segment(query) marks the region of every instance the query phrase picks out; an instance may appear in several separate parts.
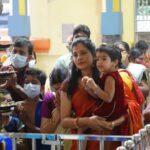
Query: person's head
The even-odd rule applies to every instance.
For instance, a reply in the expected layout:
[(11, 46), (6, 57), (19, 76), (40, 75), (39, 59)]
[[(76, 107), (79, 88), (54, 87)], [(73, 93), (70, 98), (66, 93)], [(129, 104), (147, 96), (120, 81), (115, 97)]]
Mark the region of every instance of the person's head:
[(80, 37), (75, 39), (74, 40), (72, 44), (72, 55), (74, 67), (82, 72), (83, 71), (87, 69), (91, 69), (91, 67), (94, 61), (95, 55), (95, 46), (89, 38), (84, 37)]
[(39, 94), (43, 93), (44, 91), (44, 90), (46, 79), (47, 78), (45, 72), (44, 72), (41, 70), (34, 68), (31, 68), (27, 69), (25, 73), (25, 77), (24, 90), (28, 97), (32, 99), (39, 96)]
[(143, 40), (139, 40), (135, 45), (135, 48), (137, 48), (143, 51), (144, 51), (144, 53), (147, 51), (149, 47), (147, 43)]
[(133, 48), (135, 47), (131, 48), (130, 59), (131, 62), (139, 64), (143, 64), (144, 66), (145, 62), (145, 58), (144, 51), (140, 50), (142, 49), (137, 48)]
[(36, 66), (37, 60), (36, 53), (37, 52), (33, 51), (32, 57), (29, 61), (29, 68), (34, 68)]
[(90, 38), (90, 34), (91, 34), (89, 27), (86, 25), (81, 24), (77, 26), (76, 26), (73, 31), (73, 39), (79, 37), (86, 37)]
[(71, 51), (71, 46), (73, 39), (73, 35), (72, 35), (68, 36), (68, 37), (66, 41), (66, 46), (70, 53)]
[(105, 73), (116, 71), (119, 67), (120, 69), (121, 63), (121, 53), (119, 49), (118, 51), (118, 48), (113, 45), (102, 45), (96, 49), (96, 65), (99, 71)]
[(66, 79), (69, 74), (69, 73), (68, 69), (60, 68), (61, 67), (57, 67), (53, 69), (49, 76), (50, 86), (53, 91), (56, 92), (60, 89), (62, 82)]
[(93, 77), (94, 80), (97, 80), (98, 74), (98, 72), (95, 65), (95, 46), (91, 40), (89, 38), (85, 37), (79, 37), (75, 39), (74, 38), (72, 45), (72, 62), (71, 75), (68, 90), (68, 95), (70, 95), (71, 96), (74, 90), (78, 85), (78, 80), (81, 76), (85, 75), (89, 75)]
[(130, 48), (127, 42), (121, 41), (119, 41), (113, 44), (121, 51), (122, 59), (122, 61), (121, 59), (123, 66), (124, 64), (124, 67), (128, 66), (129, 62), (129, 58)]
[(28, 65), (29, 60), (32, 58), (33, 52), (33, 46), (32, 44), (28, 39), (24, 38), (19, 38), (17, 39), (16, 39), (14, 43), (14, 47), (12, 51), (12, 53), (10, 59), (13, 66), (17, 69), (25, 67), (27, 65)]
[(65, 68), (56, 67), (58, 68), (54, 68), (50, 74), (49, 78), (51, 90), (54, 92), (55, 92), (56, 96), (55, 103), (56, 106), (60, 106), (60, 89), (63, 81), (69, 76), (69, 72), (68, 69), (63, 69)]

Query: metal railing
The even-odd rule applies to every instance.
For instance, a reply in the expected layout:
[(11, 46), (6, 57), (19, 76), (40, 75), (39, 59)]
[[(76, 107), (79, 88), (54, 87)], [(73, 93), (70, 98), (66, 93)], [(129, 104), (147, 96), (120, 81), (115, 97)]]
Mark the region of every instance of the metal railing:
[(116, 149), (119, 150), (149, 150), (150, 148), (150, 124), (149, 124), (144, 127), (145, 128), (140, 129), (138, 133), (131, 136), (125, 136), (103, 135), (87, 135), (61, 134), (47, 134), (29, 133), (6, 133), (0, 134), (0, 137), (8, 137), (11, 139), (12, 143), (12, 149), (15, 150), (16, 150), (16, 146), (18, 138), (19, 139), (31, 139), (32, 141), (32, 150), (36, 150), (36, 145), (35, 143), (37, 139), (41, 139), (42, 144), (51, 145), (51, 150), (55, 150), (57, 146), (57, 150), (59, 150), (61, 149), (63, 145), (63, 141), (68, 140), (77, 140), (78, 142), (78, 150), (82, 150), (83, 148), (83, 141), (90, 140), (95, 141), (99, 141), (100, 145), (100, 150), (104, 150), (105, 149), (104, 144), (104, 142), (109, 141), (113, 142), (118, 141), (122, 142), (122, 146), (120, 146)]
[[(41, 142), (42, 144), (51, 145), (51, 150), (55, 150), (57, 146), (57, 150), (61, 150), (61, 149), (63, 145), (63, 141), (68, 140), (77, 140), (78, 142), (78, 150), (82, 150), (83, 148), (83, 142), (87, 140), (95, 141), (99, 141), (100, 145), (100, 150), (104, 150), (105, 149), (104, 144), (104, 142), (109, 141), (110, 142), (120, 141), (122, 144), (122, 146), (120, 146), (116, 149), (119, 150), (149, 150), (150, 148), (150, 123), (143, 128), (139, 130), (139, 132), (131, 136), (125, 136), (103, 135), (90, 135), (64, 134), (47, 134), (29, 133), (6, 133), (0, 134), (0, 137), (7, 137), (11, 139), (12, 145), (12, 149), (15, 150), (16, 150), (17, 140), (20, 139), (31, 139), (32, 141), (32, 150), (36, 150), (36, 141), (37, 139), (41, 139)], [(10, 144), (10, 139), (9, 142)]]
[(115, 136), (111, 135), (107, 136), (95, 135), (79, 135), (67, 134), (69, 135), (61, 134), (46, 134), (28, 133), (7, 133), (3, 134), (0, 134), (2, 137), (3, 135), (11, 138), (12, 140), (12, 149), (15, 150), (16, 150), (16, 143), (17, 139), (31, 139), (32, 141), (32, 150), (36, 150), (36, 143), (35, 145), (36, 139), (40, 139), (42, 140), (42, 144), (51, 145), (51, 150), (55, 150), (57, 146), (57, 150), (60, 150), (63, 144), (63, 141), (66, 140), (77, 140), (78, 142), (78, 150), (82, 150), (83, 143), (82, 142), (86, 140), (99, 141), (100, 143), (100, 150), (104, 150), (105, 149), (104, 144), (105, 141), (119, 141), (123, 143), (128, 140), (130, 139), (131, 141), (132, 137), (133, 136)]
[(118, 147), (117, 150), (150, 150), (150, 124), (149, 124), (144, 127), (145, 128), (140, 129), (138, 133), (133, 135), (131, 140), (128, 140), (123, 143), (122, 146)]

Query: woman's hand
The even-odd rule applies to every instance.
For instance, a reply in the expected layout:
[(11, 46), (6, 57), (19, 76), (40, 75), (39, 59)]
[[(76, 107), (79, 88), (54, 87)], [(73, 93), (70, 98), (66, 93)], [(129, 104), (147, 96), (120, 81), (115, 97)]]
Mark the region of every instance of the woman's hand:
[(105, 118), (100, 117), (95, 115), (96, 116), (93, 116), (89, 117), (88, 126), (90, 128), (93, 130), (99, 130), (97, 131), (102, 130), (103, 130), (103, 127), (101, 121), (105, 121)]
[(89, 118), (89, 125), (88, 123), (89, 127), (90, 128), (94, 130), (102, 130), (106, 129), (111, 130), (114, 128), (113, 123), (109, 121), (106, 121), (105, 118), (104, 118), (97, 116), (93, 116)]

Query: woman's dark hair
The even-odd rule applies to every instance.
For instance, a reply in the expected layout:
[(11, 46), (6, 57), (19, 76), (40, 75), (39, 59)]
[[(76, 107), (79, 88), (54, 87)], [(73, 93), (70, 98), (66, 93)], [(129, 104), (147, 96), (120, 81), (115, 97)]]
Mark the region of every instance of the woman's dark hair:
[(121, 51), (122, 51), (119, 46), (120, 44), (124, 49), (124, 51), (125, 49), (127, 53), (130, 53), (130, 48), (128, 43), (124, 41), (117, 41), (119, 42), (115, 42), (114, 45)]
[(36, 77), (40, 82), (43, 87), (45, 85), (47, 76), (46, 76), (45, 72), (36, 68), (30, 68), (28, 69), (27, 69), (25, 73), (25, 78), (28, 74), (29, 75)]
[[(70, 98), (73, 94), (78, 85), (78, 80), (81, 76), (81, 71), (77, 68), (76, 67), (74, 63), (73, 62), (72, 60), (72, 64), (71, 73), (67, 89), (67, 93), (69, 97), (70, 95)], [(80, 37), (75, 39), (74, 40), (72, 44), (72, 49), (79, 44), (81, 44), (85, 46), (91, 53), (95, 61), (95, 46), (89, 38), (84, 37)], [(99, 73), (96, 67), (95, 62), (94, 60), (92, 68), (92, 77), (97, 84), (99, 80)]]
[(118, 60), (118, 67), (121, 68), (122, 66), (121, 57), (122, 59), (121, 52), (115, 45), (103, 45), (103, 44), (99, 46), (96, 50), (96, 52), (103, 52), (107, 53), (107, 55), (111, 58), (111, 62), (112, 61)]
[(69, 73), (68, 69), (57, 67), (53, 69), (49, 76), (50, 86), (53, 86), (54, 84), (58, 84), (63, 82), (67, 77), (69, 74)]
[(27, 47), (28, 49), (28, 54), (31, 55), (33, 54), (33, 44), (30, 42), (32, 41), (30, 41), (26, 38), (21, 38), (23, 37), (16, 39), (14, 43), (14, 47), (17, 47), (22, 48)]
[(144, 51), (138, 48), (132, 47), (134, 48), (131, 48), (130, 56), (129, 57), (130, 61), (133, 61), (140, 56), (144, 54)]
[(146, 51), (149, 47), (147, 43), (145, 43), (147, 42), (143, 40), (140, 40), (135, 44), (135, 48), (142, 49), (140, 50)]

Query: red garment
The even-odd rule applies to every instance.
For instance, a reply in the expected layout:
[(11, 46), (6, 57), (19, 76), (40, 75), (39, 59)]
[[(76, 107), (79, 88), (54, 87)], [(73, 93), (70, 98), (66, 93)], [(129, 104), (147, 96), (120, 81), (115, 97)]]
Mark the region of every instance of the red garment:
[(111, 103), (107, 103), (103, 101), (101, 101), (101, 102), (97, 108), (93, 113), (97, 115), (105, 118), (110, 121), (112, 121), (119, 118), (120, 117), (124, 115), (126, 116), (126, 121), (122, 124), (119, 126), (115, 127), (115, 134), (118, 135), (128, 135), (129, 133), (129, 128), (128, 130), (129, 124), (129, 122), (127, 112), (127, 102), (125, 101), (124, 92), (123, 82), (121, 76), (120, 76), (118, 71), (114, 71), (116, 72), (113, 72), (106, 74), (103, 75), (100, 81), (100, 87), (104, 90), (105, 82), (108, 76), (110, 76), (114, 78), (115, 82), (115, 93), (113, 99)]
[(144, 97), (141, 91), (135, 81), (127, 70), (122, 69), (120, 70), (119, 71), (119, 72), (123, 72), (127, 73), (130, 78), (132, 82), (133, 87), (132, 90), (131, 92), (131, 90), (125, 81), (124, 80), (126, 79), (123, 79), (124, 83), (124, 86), (125, 98), (127, 102), (129, 111), (130, 121), (130, 133), (131, 135), (137, 133), (142, 127), (142, 115), (140, 106), (144, 101)]
[(119, 72), (126, 72), (130, 77), (132, 81), (133, 87), (133, 91), (135, 95), (136, 99), (140, 106), (141, 105), (144, 103), (144, 99), (145, 99), (143, 94), (141, 90), (139, 88), (136, 82), (132, 76), (128, 71), (124, 69), (120, 69)]
[[(114, 108), (113, 113), (108, 117), (105, 118), (110, 121), (117, 119), (123, 115), (126, 116), (126, 120), (124, 123), (117, 127), (116, 126), (114, 130), (105, 130), (107, 129), (100, 131), (93, 131), (89, 129), (82, 134), (106, 135), (128, 135), (129, 131), (129, 126), (127, 108), (127, 104), (125, 100), (124, 99), (124, 93), (123, 82), (118, 72), (117, 71), (110, 74), (105, 75), (100, 81), (101, 88), (104, 88), (104, 84), (106, 79), (108, 76), (108, 75), (112, 76), (115, 80), (115, 88), (116, 90), (112, 103), (103, 103), (103, 101), (99, 99), (95, 99), (87, 93), (88, 92), (83, 89), (79, 89), (78, 87), (75, 91), (72, 97), (71, 103), (72, 101), (72, 105), (73, 113), (74, 111), (76, 117), (89, 117), (93, 115), (94, 112), (95, 114), (103, 117), (106, 115), (111, 113), (113, 108)], [(99, 145), (100, 145), (98, 141), (87, 141), (87, 143), (86, 150), (90, 150), (94, 149), (95, 150), (99, 150)], [(105, 142), (105, 150), (112, 150), (116, 148), (120, 143), (121, 142)], [(73, 141), (71, 150), (77, 150), (77, 142), (75, 141)], [(71, 131), (75, 134), (77, 134), (77, 130), (73, 130)], [(114, 105), (114, 101), (115, 103), (115, 108)], [(100, 105), (103, 104), (102, 106)]]
[[(72, 100), (72, 104), (73, 110), (77, 118), (78, 117), (88, 117), (92, 116), (93, 110), (96, 108), (97, 104), (97, 100), (96, 100), (87, 93), (84, 89), (78, 89), (80, 88), (76, 89), (73, 95)], [(111, 135), (113, 134), (111, 130), (99, 131), (100, 132), (96, 131), (93, 131), (89, 129), (87, 130), (82, 134), (86, 134), (103, 135)], [(87, 141), (86, 150), (99, 150), (99, 145), (100, 145), (98, 141)], [(71, 150), (77, 150), (77, 141), (73, 141), (72, 144)], [(110, 148), (108, 144), (108, 142), (104, 145), (107, 147), (105, 147), (106, 149), (104, 150), (110, 150)], [(73, 129), (72, 132), (73, 134), (77, 134), (77, 130)]]

